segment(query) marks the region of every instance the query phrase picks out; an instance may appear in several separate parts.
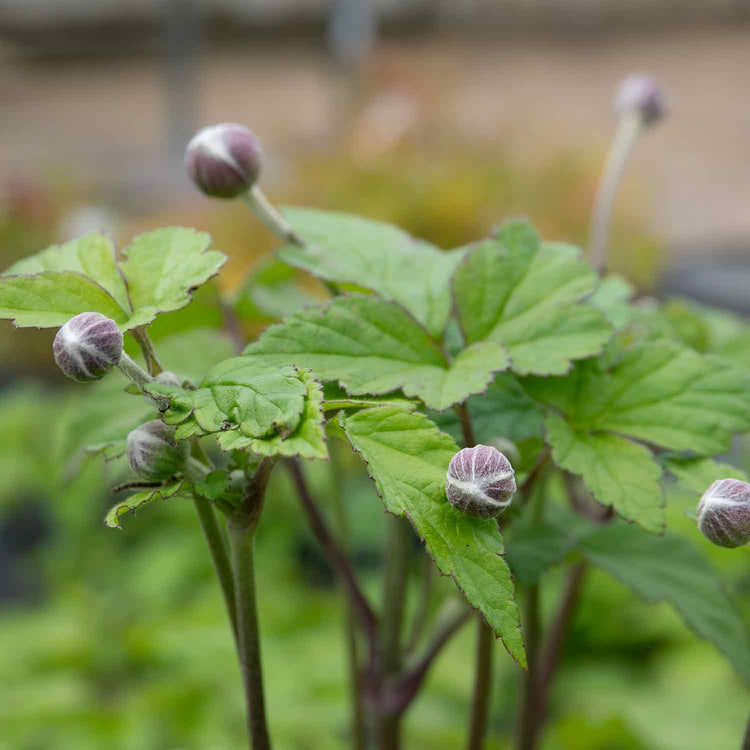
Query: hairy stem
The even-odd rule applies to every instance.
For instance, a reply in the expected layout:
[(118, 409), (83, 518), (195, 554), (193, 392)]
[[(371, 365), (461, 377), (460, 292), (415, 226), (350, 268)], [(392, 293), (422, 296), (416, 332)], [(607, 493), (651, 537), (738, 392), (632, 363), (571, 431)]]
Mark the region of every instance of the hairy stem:
[(239, 648), (239, 641), (237, 625), (237, 609), (236, 604), (234, 578), (231, 565), (223, 537), (215, 514), (210, 502), (198, 494), (194, 494), (194, 502), (203, 531), (208, 545), (215, 571), (219, 580), (236, 643)]
[(540, 631), (539, 612), (539, 588), (537, 583), (528, 587), (524, 616), (523, 618), (528, 671), (523, 678), (522, 700), (520, 713), (518, 746), (519, 750), (533, 750), (536, 742), (537, 717), (536, 706), (537, 658), (539, 644)]
[(271, 745), (266, 723), (259, 632), (255, 586), (254, 557), (254, 536), (256, 520), (250, 525), (231, 517), (227, 526), (231, 550), (237, 612), (237, 625), (242, 676), (245, 691), (248, 727), (252, 750), (269, 750)]
[[(405, 608), (409, 547), (411, 530), (407, 520), (387, 514), (387, 539), (383, 601), (383, 613), (380, 632), (380, 663), (381, 679), (384, 685), (396, 679), (400, 670), (402, 657), (401, 636)], [(379, 718), (380, 747), (384, 750), (398, 750), (401, 745), (401, 727), (402, 711), (385, 710)]]
[(155, 349), (145, 326), (140, 326), (132, 330), (134, 336), (140, 347), (150, 375), (154, 376), (163, 371), (156, 354)]
[(559, 660), (562, 646), (579, 599), (582, 584), (587, 568), (587, 563), (582, 561), (570, 569), (565, 589), (547, 637), (547, 641), (541, 654), (539, 660), (535, 702), (537, 719), (537, 732), (541, 731), (545, 718), (549, 692)]
[(642, 129), (642, 118), (636, 111), (620, 116), (597, 191), (593, 210), (588, 249), (590, 261), (597, 270), (603, 270), (606, 264), (607, 241), (611, 215), (618, 189), (629, 157)]
[(479, 750), (484, 747), (484, 740), (486, 735), (489, 712), (493, 666), (494, 642), (494, 635), (491, 629), (478, 614), (477, 622), (476, 668), (467, 745), (467, 750)]
[(253, 212), (266, 227), (284, 241), (293, 244), (300, 245), (304, 244), (300, 237), (295, 233), (292, 227), (282, 214), (276, 209), (256, 183), (250, 190), (243, 195), (243, 199)]

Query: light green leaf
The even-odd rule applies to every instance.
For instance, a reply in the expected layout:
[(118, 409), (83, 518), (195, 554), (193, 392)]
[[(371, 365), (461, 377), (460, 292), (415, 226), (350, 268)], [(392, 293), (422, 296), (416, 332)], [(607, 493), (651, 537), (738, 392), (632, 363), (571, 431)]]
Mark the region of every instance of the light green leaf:
[(748, 482), (748, 476), (744, 471), (728, 464), (708, 458), (688, 458), (676, 456), (671, 456), (664, 460), (664, 469), (677, 478), (680, 486), (687, 491), (702, 495), (714, 481), (727, 478), (733, 478)]
[(323, 411), (336, 411), (342, 409), (351, 409), (366, 408), (378, 406), (397, 406), (408, 411), (417, 409), (417, 403), (408, 399), (397, 396), (350, 396), (336, 383), (330, 382), (325, 384), (323, 388), (324, 398), (322, 405)]
[(107, 512), (104, 521), (106, 526), (110, 528), (120, 528), (120, 518), (130, 512), (135, 512), (146, 505), (158, 499), (168, 499), (191, 492), (191, 483), (180, 481), (167, 486), (149, 489), (139, 492), (116, 504)]
[(278, 256), (284, 262), (332, 282), (355, 285), (375, 292), (387, 299), (398, 302), (436, 337), (443, 331), (451, 311), (450, 277), (463, 256), (463, 251), (445, 252), (425, 241), (416, 239), (395, 226), (349, 214), (329, 212), (305, 208), (286, 208), (283, 213), (306, 243), (306, 247), (290, 246), (279, 249)]
[(8, 269), (4, 275), (29, 275), (41, 273), (45, 271), (72, 271), (87, 276), (97, 283), (109, 293), (122, 310), (131, 310), (125, 281), (116, 264), (116, 249), (110, 238), (101, 233), (92, 233), (60, 245), (54, 245), (36, 254), (20, 260)]
[(631, 322), (635, 314), (635, 308), (629, 303), (635, 294), (635, 289), (626, 279), (616, 274), (611, 274), (601, 279), (594, 292), (588, 299), (589, 304), (603, 312), (615, 329), (619, 330)]
[(573, 428), (616, 432), (673, 450), (709, 455), (727, 451), (734, 433), (750, 430), (750, 373), (722, 359), (698, 353), (673, 341), (661, 340), (641, 344), (625, 352), (608, 371), (600, 372), (596, 362), (581, 363), (568, 378), (528, 379), (524, 384), (531, 396), (562, 409)]
[(5, 276), (0, 279), (0, 318), (13, 320), (15, 326), (45, 328), (62, 326), (72, 317), (80, 313), (90, 311), (99, 312), (115, 321), (121, 329), (125, 330), (149, 321), (149, 315), (132, 316), (120, 307), (105, 289), (88, 277), (76, 272), (54, 272), (48, 271), (31, 276)]
[(270, 437), (276, 432), (286, 435), (294, 431), (300, 421), (305, 404), (307, 388), (296, 369), (290, 366), (278, 367), (247, 357), (236, 357), (218, 364), (211, 370), (197, 390), (190, 391), (156, 384), (147, 386), (147, 391), (156, 395), (168, 395), (172, 401), (163, 418), (167, 424), (179, 425), (177, 437), (181, 439), (195, 435), (204, 435), (235, 429), (242, 435), (249, 438)]
[(325, 439), (324, 421), (322, 408), (323, 394), (321, 384), (313, 378), (309, 371), (303, 370), (298, 374), (306, 389), (306, 395), (303, 413), (294, 431), (289, 434), (280, 434), (264, 438), (249, 438), (235, 430), (221, 433), (218, 437), (218, 443), (222, 450), (228, 451), (245, 448), (258, 455), (269, 456), (277, 455), (290, 457), (295, 456), (324, 459), (328, 457)]
[(661, 469), (647, 448), (615, 435), (599, 433), (575, 432), (559, 415), (551, 414), (546, 418), (547, 441), (551, 447), (555, 463), (562, 468), (581, 476), (596, 500), (606, 506), (611, 505), (623, 517), (637, 523), (647, 531), (661, 533), (664, 528), (664, 501), (660, 483)]
[(170, 227), (155, 230), (136, 237), (131, 245), (123, 251), (123, 260), (120, 265), (127, 279), (131, 302), (134, 310), (144, 309), (151, 310), (153, 314), (177, 310), (187, 305), (191, 298), (191, 290), (203, 284), (217, 273), (226, 260), (226, 256), (219, 252), (208, 250), (212, 241), (208, 234), (181, 227)]
[(504, 548), (497, 521), (467, 517), (448, 502), (445, 492), (445, 477), (450, 460), (457, 450), (456, 443), (423, 415), (393, 407), (379, 407), (339, 416), (350, 443), (363, 457), (387, 510), (397, 516), (409, 518), (442, 572), (451, 575), (471, 605), (481, 610), (488, 623), (501, 638), (508, 652), (525, 668), (526, 662), (518, 608), (515, 601), (511, 573), (503, 557)]
[(509, 349), (512, 370), (522, 374), (534, 373), (542, 375), (566, 373), (571, 360), (598, 354), (612, 333), (610, 327), (601, 313), (591, 307), (575, 304), (582, 298), (593, 291), (596, 284), (596, 273), (579, 259), (580, 251), (575, 247), (558, 243), (541, 243), (538, 236), (527, 222), (513, 221), (503, 225), (497, 237), (475, 244), (454, 274), (453, 290), (459, 321), (468, 343), (484, 340), (498, 341)]
[(194, 486), (195, 492), (202, 496), (211, 500), (218, 500), (223, 497), (229, 485), (229, 476), (227, 471), (223, 470), (216, 470), (209, 473), (204, 479), (194, 482)]
[(710, 641), (726, 655), (746, 681), (750, 681), (750, 645), (746, 628), (732, 602), (723, 590), (721, 581), (708, 563), (687, 540), (668, 533), (663, 537), (643, 533), (633, 526), (616, 522), (584, 539), (579, 548), (582, 554), (594, 564), (604, 569), (647, 601), (670, 603), (697, 635)]
[(281, 324), (268, 328), (259, 340), (244, 350), (247, 355), (275, 365), (291, 364), (311, 369), (320, 380), (338, 382), (352, 395), (379, 395), (401, 389), (407, 397), (419, 397), (429, 407), (441, 410), (465, 399), (471, 394), (483, 391), (490, 381), (493, 372), (505, 369), (508, 361), (506, 352), (498, 345), (491, 342), (481, 342), (462, 351), (450, 365), (425, 329), (398, 305), (373, 296), (352, 295), (335, 298), (327, 308), (310, 310), (293, 315)]

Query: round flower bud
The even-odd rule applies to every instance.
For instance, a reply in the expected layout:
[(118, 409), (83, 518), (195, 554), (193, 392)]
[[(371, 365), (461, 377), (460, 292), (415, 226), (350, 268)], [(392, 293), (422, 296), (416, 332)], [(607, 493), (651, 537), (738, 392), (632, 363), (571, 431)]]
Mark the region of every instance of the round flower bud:
[(487, 518), (497, 516), (510, 505), (512, 497), (516, 490), (514, 471), (508, 459), (494, 447), (481, 445), (459, 451), (452, 459), (447, 472), (446, 491), (449, 500), (453, 506), (469, 515)]
[(735, 548), (750, 543), (750, 484), (736, 479), (729, 478), (715, 481), (704, 493), (697, 508), (698, 526), (700, 532), (716, 545), (728, 548)]
[(53, 342), (53, 353), (55, 361), (65, 375), (80, 382), (90, 381), (100, 379), (114, 366), (118, 364), (122, 356), (123, 342), (123, 335), (114, 321), (97, 312), (84, 312), (73, 317), (59, 329)]
[(615, 109), (619, 116), (631, 112), (638, 112), (644, 124), (651, 125), (666, 115), (669, 108), (668, 96), (656, 80), (647, 75), (633, 74), (626, 77), (621, 84), (615, 97)]
[(188, 457), (188, 444), (184, 442), (177, 443), (174, 439), (174, 428), (169, 426), (158, 420), (153, 420), (143, 424), (128, 434), (127, 439), (128, 455), (131, 467), (136, 474), (148, 480), (161, 480), (174, 476), (182, 469)]
[(199, 189), (206, 195), (223, 198), (234, 198), (250, 189), (256, 182), (260, 174), (262, 153), (259, 140), (250, 130), (238, 124), (226, 123), (203, 128), (193, 137), (186, 148), (185, 165), (190, 176)]

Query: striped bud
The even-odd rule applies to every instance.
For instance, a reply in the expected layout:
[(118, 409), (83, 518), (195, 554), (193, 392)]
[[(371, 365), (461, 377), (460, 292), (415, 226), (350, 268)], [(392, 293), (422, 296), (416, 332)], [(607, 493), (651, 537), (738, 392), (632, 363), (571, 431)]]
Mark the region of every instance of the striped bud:
[(750, 484), (736, 479), (728, 478), (715, 481), (704, 493), (697, 508), (698, 526), (700, 532), (716, 545), (728, 548), (740, 547), (750, 542)]
[(128, 434), (127, 439), (128, 455), (131, 467), (136, 474), (148, 480), (162, 480), (173, 476), (182, 470), (188, 458), (188, 445), (185, 441), (178, 443), (174, 440), (174, 428), (169, 426), (158, 420), (153, 420), (143, 424)]
[(100, 379), (114, 366), (120, 362), (123, 346), (123, 335), (114, 321), (97, 312), (84, 312), (73, 317), (59, 329), (53, 342), (53, 353), (55, 361), (65, 375), (80, 382), (85, 382)]
[(479, 445), (459, 451), (452, 459), (448, 469), (446, 483), (446, 493), (451, 504), (468, 515), (486, 518), (497, 516), (510, 505), (512, 497), (516, 490), (514, 471), (508, 459), (498, 450), (492, 446)]
[(638, 112), (644, 125), (652, 125), (667, 114), (669, 109), (669, 97), (662, 87), (650, 76), (638, 74), (633, 74), (626, 77), (622, 82), (618, 90), (615, 100), (615, 109), (619, 116), (632, 112)]
[(185, 155), (185, 166), (190, 176), (198, 188), (209, 197), (234, 198), (246, 192), (256, 183), (260, 173), (262, 155), (260, 142), (250, 130), (241, 125), (230, 123), (225, 123), (203, 128), (192, 138), (187, 147)]

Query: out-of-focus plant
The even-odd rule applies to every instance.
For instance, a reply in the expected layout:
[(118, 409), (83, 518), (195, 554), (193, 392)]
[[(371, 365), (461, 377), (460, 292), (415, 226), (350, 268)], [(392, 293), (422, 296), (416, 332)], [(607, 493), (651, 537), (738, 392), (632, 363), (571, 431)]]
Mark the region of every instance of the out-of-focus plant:
[[(255, 541), (270, 477), (283, 465), (303, 513), (346, 598), (352, 747), (400, 748), (403, 720), (439, 655), (469, 619), (476, 625), (476, 669), (466, 736), (469, 750), (485, 746), (497, 637), (522, 670), (517, 739), (520, 750), (538, 748), (563, 643), (589, 567), (601, 567), (647, 600), (669, 602), (693, 629), (725, 653), (745, 679), (750, 678), (747, 631), (707, 560), (683, 537), (665, 532), (664, 480), (700, 494), (711, 483), (699, 510), (699, 528), (724, 546), (742, 545), (747, 537), (745, 474), (713, 458), (727, 450), (734, 435), (750, 430), (750, 375), (740, 359), (726, 356), (727, 341), (746, 338), (744, 327), (709, 311), (633, 299), (633, 290), (620, 276), (600, 276), (573, 245), (544, 241), (526, 220), (507, 221), (482, 240), (447, 251), (385, 223), (349, 214), (302, 208), (277, 209), (258, 187), (262, 158), (257, 138), (239, 125), (219, 125), (199, 132), (187, 148), (186, 165), (198, 187), (210, 196), (242, 199), (281, 241), (275, 261), (252, 273), (236, 294), (205, 304), (227, 333), (206, 330), (204, 315), (190, 318), (178, 336), (159, 338), (160, 318), (189, 306), (193, 291), (209, 282), (227, 260), (203, 233), (181, 228), (158, 229), (138, 236), (121, 252), (103, 235), (91, 234), (16, 262), (0, 279), (0, 315), (21, 327), (58, 328), (53, 355), (64, 373), (78, 381), (99, 381), (70, 411), (60, 459), (88, 451), (119, 462), (126, 456), (134, 474), (115, 489), (129, 493), (104, 515), (109, 528), (160, 500), (192, 500), (220, 584), (241, 668), (252, 748), (270, 748), (255, 581), (277, 573), (255, 565)], [(342, 443), (362, 458), (387, 512), (382, 603), (376, 608), (350, 557), (351, 526), (340, 468)], [(602, 266), (615, 183), (638, 131), (655, 120), (652, 102), (659, 89), (631, 91), (617, 99), (627, 130), (617, 129), (615, 166), (606, 171), (591, 246), (597, 268)], [(546, 572), (560, 564), (567, 577), (551, 619), (542, 622), (540, 598)], [(305, 460), (331, 460), (330, 503), (337, 522), (330, 525)], [(290, 287), (287, 266), (319, 278), (331, 297), (322, 304)], [(407, 608), (407, 587), (418, 543), (426, 548), (422, 594), (415, 607)], [(284, 318), (246, 346), (239, 320), (259, 314)], [(454, 581), (457, 593), (442, 592), (439, 610), (431, 606), (434, 567)], [(605, 726), (601, 732), (625, 736), (622, 728)]]

